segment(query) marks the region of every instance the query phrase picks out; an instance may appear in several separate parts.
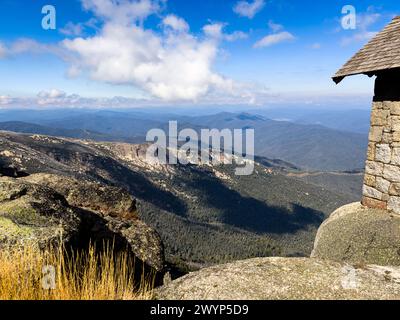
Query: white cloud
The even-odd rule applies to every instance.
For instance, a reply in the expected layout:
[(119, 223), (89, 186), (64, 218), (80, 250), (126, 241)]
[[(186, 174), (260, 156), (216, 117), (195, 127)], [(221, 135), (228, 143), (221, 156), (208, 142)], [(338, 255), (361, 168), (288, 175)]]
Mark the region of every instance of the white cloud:
[(189, 26), (187, 22), (183, 19), (172, 14), (170, 14), (163, 19), (163, 24), (165, 27), (169, 27), (173, 30), (181, 32), (185, 32), (189, 31)]
[(44, 44), (32, 39), (26, 38), (21, 38), (12, 43), (7, 49), (7, 53), (10, 55), (15, 55), (27, 53), (44, 54), (48, 53), (63, 56), (63, 50), (56, 44)]
[(373, 38), (378, 32), (377, 30), (370, 30), (371, 27), (381, 20), (382, 14), (374, 12), (374, 7), (370, 6), (366, 12), (357, 14), (357, 23), (355, 32), (350, 36), (342, 38), (341, 44), (344, 46), (349, 45), (353, 43), (366, 42)]
[[(148, 107), (168, 107), (172, 105), (169, 102), (161, 99), (142, 99), (122, 97), (105, 97), (89, 98), (74, 94), (69, 94), (57, 89), (45, 91), (41, 91), (36, 96), (30, 97), (26, 97), (12, 98), (8, 96), (0, 96), (0, 106), (3, 108), (63, 108), (106, 108), (104, 109), (117, 108)], [(233, 90), (231, 94), (224, 95), (216, 89), (211, 89), (209, 93), (200, 100), (191, 104), (201, 106), (220, 105), (264, 105), (272, 96), (268, 89), (263, 86), (259, 86), (252, 84), (242, 84), (232, 83)], [(173, 106), (189, 106), (185, 100), (173, 102)]]
[[(139, 1), (127, 1), (113, 2), (109, 0), (84, 0), (84, 6), (92, 11), (105, 21), (102, 29), (94, 36), (63, 40), (62, 46), (72, 54), (68, 59), (71, 64), (70, 75), (76, 75), (80, 73), (86, 73), (94, 80), (114, 84), (129, 84), (139, 88), (154, 97), (169, 101), (182, 100), (197, 100), (213, 89), (225, 91), (232, 91), (233, 81), (216, 73), (211, 69), (218, 54), (219, 36), (222, 32), (222, 26), (214, 25), (204, 29), (205, 39), (200, 39), (188, 33), (189, 27), (184, 20), (176, 16), (167, 16), (163, 21), (163, 25), (180, 32), (170, 32), (166, 29), (163, 35), (144, 28), (141, 23), (134, 23), (139, 19), (145, 19), (147, 15), (154, 13), (159, 6), (160, 1), (153, 2), (145, 0)], [(143, 8), (138, 12), (137, 7)]]
[(30, 52), (35, 53), (42, 52), (46, 50), (47, 46), (36, 41), (32, 39), (28, 39), (22, 38), (23, 39), (19, 39), (12, 44), (9, 50), (11, 52), (14, 54), (21, 54), (26, 52)]
[(37, 105), (42, 106), (48, 105), (57, 106), (73, 106), (77, 104), (82, 102), (80, 96), (75, 94), (71, 95), (67, 95), (64, 91), (56, 89), (52, 89), (48, 91), (42, 91), (38, 93), (36, 101), (35, 101)]
[(361, 42), (367, 42), (373, 38), (377, 33), (378, 32), (370, 31), (363, 31), (359, 32), (350, 37), (346, 37), (342, 39), (341, 44), (344, 46), (346, 46), (356, 42), (356, 43)]
[(32, 39), (24, 38), (20, 38), (11, 43), (7, 46), (0, 41), (0, 59), (3, 58), (12, 57), (18, 55), (27, 53), (40, 54), (44, 54), (48, 53), (57, 55), (63, 57), (63, 51), (59, 48), (58, 44), (44, 44)]
[(206, 25), (203, 27), (203, 31), (205, 35), (213, 39), (222, 40), (229, 41), (227, 42), (232, 42), (248, 38), (248, 34), (244, 32), (240, 31), (234, 31), (233, 33), (227, 34), (229, 33), (224, 33), (224, 29), (227, 24), (221, 23), (213, 23)]
[(203, 33), (204, 31), (205, 35), (211, 38), (215, 38), (218, 39), (222, 38), (223, 34), (223, 29), (225, 25), (226, 24), (220, 23), (213, 23), (211, 24), (205, 25), (203, 28)]
[(271, 20), (268, 23), (269, 28), (275, 33), (276, 33), (284, 29), (283, 25), (281, 25), (273, 22), (275, 21)]
[(81, 0), (83, 5), (84, 9), (94, 12), (97, 17), (120, 24), (128, 24), (134, 21), (143, 20), (154, 13), (159, 12), (162, 6), (167, 0), (95, 0)]
[(98, 30), (97, 23), (98, 22), (95, 18), (91, 18), (87, 21), (82, 23), (78, 23), (68, 22), (64, 27), (60, 29), (60, 33), (64, 35), (73, 37), (82, 36), (87, 28)]
[(366, 13), (358, 14), (357, 17), (357, 27), (361, 29), (362, 30), (366, 30), (371, 26), (378, 22), (382, 16), (381, 14), (377, 13), (368, 12)]
[(259, 12), (262, 10), (265, 5), (265, 0), (255, 0), (251, 2), (243, 0), (237, 3), (234, 8), (234, 12), (241, 16), (251, 19)]
[[(246, 86), (227, 78), (213, 70), (214, 62), (224, 51), (219, 48), (222, 41), (234, 41), (246, 38), (247, 34), (241, 31), (230, 33), (224, 33), (225, 23), (210, 24), (204, 27), (202, 36), (192, 34), (186, 21), (175, 15), (168, 15), (161, 19), (161, 29), (157, 31), (145, 27), (144, 21), (148, 15), (161, 16), (164, 0), (81, 0), (85, 9), (94, 12), (95, 33), (89, 36), (83, 32), (80, 36), (74, 36), (73, 33), (81, 33), (81, 28), (69, 30), (72, 36), (56, 44), (44, 44), (32, 39), (19, 39), (4, 50), (11, 55), (30, 53), (54, 54), (62, 58), (69, 66), (67, 75), (71, 77), (86, 77), (92, 80), (113, 85), (128, 85), (141, 90), (138, 95), (143, 97), (149, 103), (185, 103), (189, 101), (195, 104), (205, 101), (228, 101), (235, 100), (243, 102), (247, 98), (249, 103), (255, 101), (254, 95), (249, 94), (250, 85)], [(14, 99), (13, 104), (23, 105), (33, 103), (40, 106), (84, 106), (112, 101), (108, 99), (99, 101), (95, 99), (86, 99), (76, 95), (70, 95), (58, 90), (42, 91), (33, 100)], [(131, 105), (138, 100), (130, 99)], [(83, 30), (88, 23), (82, 23)]]
[(64, 27), (60, 29), (60, 32), (65, 35), (68, 36), (81, 36), (83, 33), (83, 25), (79, 23), (77, 24), (71, 23), (73, 22), (68, 22)]
[(254, 48), (260, 48), (267, 47), (283, 42), (290, 41), (295, 39), (294, 35), (286, 31), (285, 31), (274, 34), (268, 35), (263, 38), (254, 44)]
[(248, 38), (248, 34), (244, 32), (240, 31), (234, 31), (234, 32), (230, 34), (226, 34), (224, 35), (224, 39), (229, 42), (233, 42), (239, 40), (246, 39)]
[(9, 96), (4, 95), (0, 95), (0, 105), (5, 106), (3, 105), (8, 105), (8, 104), (12, 103), (13, 99)]
[(283, 30), (285, 29), (283, 25), (275, 23), (274, 21), (270, 20), (269, 19), (268, 26), (270, 30), (271, 28), (272, 33), (264, 37), (258, 41), (252, 46), (255, 48), (260, 48), (267, 47), (278, 44), (278, 43), (290, 41), (295, 39), (295, 36), (289, 32)]
[[(291, 105), (294, 107), (303, 104), (312, 104), (316, 106), (323, 106), (352, 105), (359, 106), (361, 101), (367, 103), (370, 98), (369, 94), (365, 93), (334, 95), (330, 92), (298, 92), (274, 93), (268, 88), (263, 85), (251, 84), (234, 84), (235, 93), (231, 95), (222, 95), (218, 92), (213, 90), (206, 96), (202, 100), (192, 104), (194, 106), (208, 107), (213, 106), (224, 106), (224, 107), (236, 105), (264, 107), (265, 105), (274, 106), (286, 106)], [(177, 107), (177, 106), (188, 107), (187, 102), (183, 101), (175, 102), (172, 104), (159, 99), (152, 99), (152, 100), (128, 98), (119, 96), (108, 98), (88, 98), (73, 94), (66, 94), (64, 98), (58, 98), (58, 100), (48, 101), (45, 103), (38, 96), (34, 97), (18, 97), (0, 96), (0, 108), (8, 109), (12, 108), (17, 109), (34, 109), (75, 108), (106, 109), (120, 108), (125, 109), (135, 107), (163, 107), (168, 108), (172, 106)]]
[(64, 98), (66, 95), (66, 93), (60, 90), (56, 89), (52, 89), (49, 91), (42, 91), (38, 93), (38, 97), (40, 98), (47, 99), (53, 99)]
[(115, 98), (110, 99), (88, 98), (84, 98), (76, 94), (69, 95), (61, 90), (55, 89), (51, 89), (51, 90), (39, 92), (35, 97), (20, 97), (0, 96), (0, 106), (4, 108), (44, 108), (63, 107), (67, 108), (82, 107), (86, 107), (90, 108), (118, 106), (118, 103), (114, 103)]

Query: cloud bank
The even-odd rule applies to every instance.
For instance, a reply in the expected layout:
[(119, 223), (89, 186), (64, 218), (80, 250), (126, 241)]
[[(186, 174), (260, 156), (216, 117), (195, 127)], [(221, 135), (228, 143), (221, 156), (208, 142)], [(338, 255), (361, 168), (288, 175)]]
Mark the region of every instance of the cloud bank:
[[(218, 30), (213, 26), (204, 27), (204, 38), (196, 37), (189, 32), (189, 26), (185, 20), (175, 15), (169, 15), (164, 18), (161, 23), (163, 31), (157, 33), (150, 29), (144, 29), (142, 22), (149, 16), (159, 12), (164, 1), (136, 0), (137, 1), (83, 0), (84, 8), (92, 11), (97, 18), (103, 21), (102, 29), (93, 37), (81, 37), (63, 40), (62, 46), (72, 54), (69, 60), (71, 65), (69, 74), (75, 76), (81, 74), (86, 74), (93, 80), (115, 84), (129, 84), (139, 88), (153, 96), (167, 101), (184, 100), (195, 101), (205, 95), (213, 89), (217, 89), (226, 92), (233, 91), (234, 82), (212, 71), (213, 64), (218, 54), (219, 41), (223, 40), (222, 29)], [(243, 33), (231, 34), (231, 40), (242, 37)]]
[[(81, 77), (107, 84), (128, 86), (141, 90), (140, 99), (116, 98), (85, 98), (75, 94), (69, 94), (56, 89), (41, 92), (30, 98), (14, 98), (4, 95), (0, 96), (1, 106), (78, 107), (101, 107), (106, 103), (110, 107), (130, 107), (138, 105), (199, 104), (261, 104), (266, 102), (271, 95), (264, 86), (251, 83), (240, 83), (224, 76), (213, 69), (215, 62), (225, 52), (219, 48), (223, 42), (231, 42), (248, 38), (248, 34), (242, 31), (226, 32), (227, 24), (222, 22), (210, 22), (204, 26), (199, 33), (194, 34), (186, 20), (174, 14), (164, 14), (166, 0), (81, 0), (83, 9), (91, 12), (92, 16), (87, 22), (70, 22), (58, 31), (67, 37), (59, 43), (42, 43), (32, 39), (19, 39), (7, 45), (0, 43), (0, 58), (28, 53), (57, 55), (68, 64), (68, 77)], [(264, 6), (265, 0), (239, 1), (235, 7), (235, 13), (252, 19)], [(269, 26), (272, 31), (278, 33), (265, 37), (254, 46), (263, 47), (290, 39), (290, 34), (284, 31), (282, 26), (270, 21)], [(147, 21), (151, 15), (151, 24), (156, 23), (156, 27), (149, 28)]]

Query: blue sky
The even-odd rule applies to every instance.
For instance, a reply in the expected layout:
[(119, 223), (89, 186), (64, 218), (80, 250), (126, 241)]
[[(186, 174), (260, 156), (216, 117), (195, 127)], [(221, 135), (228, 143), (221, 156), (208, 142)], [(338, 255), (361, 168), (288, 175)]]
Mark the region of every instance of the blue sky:
[[(330, 79), (337, 69), (400, 11), (400, 3), (396, 0), (367, 1), (363, 0), (351, 1), (357, 12), (357, 29), (345, 30), (341, 27), (342, 7), (350, 1), (247, 0), (71, 0), (67, 1), (51, 0), (0, 0), (0, 107), (36, 106), (45, 107), (110, 106), (181, 105), (261, 105), (303, 103), (320, 104), (328, 100), (331, 104), (362, 105), (372, 96), (373, 80), (362, 76), (347, 79), (337, 87)], [(56, 10), (56, 30), (44, 30), (41, 25), (43, 5), (52, 4)]]

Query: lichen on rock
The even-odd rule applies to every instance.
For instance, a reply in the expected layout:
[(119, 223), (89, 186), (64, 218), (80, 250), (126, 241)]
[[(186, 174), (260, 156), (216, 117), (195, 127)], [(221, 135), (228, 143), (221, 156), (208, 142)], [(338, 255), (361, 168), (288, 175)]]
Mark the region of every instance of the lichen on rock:
[(359, 203), (354, 203), (337, 209), (322, 225), (317, 234), (311, 257), (339, 261), (344, 261), (352, 263), (371, 264), (393, 266), (400, 266), (400, 216), (384, 210), (366, 208)]
[(372, 266), (352, 266), (347, 264), (307, 258), (257, 258), (208, 268), (192, 273), (156, 290), (156, 298), (162, 300), (336, 300), (359, 299), (400, 299), (400, 269)]
[(67, 247), (83, 248), (91, 242), (102, 244), (108, 242), (115, 246), (115, 250), (127, 250), (151, 268), (158, 272), (162, 271), (164, 267), (164, 253), (161, 239), (155, 231), (139, 220), (136, 214), (136, 200), (122, 189), (84, 180), (78, 180), (71, 177), (48, 174), (35, 174), (24, 178), (0, 177), (0, 247), (30, 244), (36, 245), (42, 248), (62, 244)]
[(40, 247), (55, 246), (61, 243), (66, 243), (73, 242), (75, 237), (78, 232), (81, 221), (79, 216), (75, 209), (70, 207), (64, 198), (53, 190), (42, 186), (36, 185), (15, 179), (1, 177), (0, 180), (0, 247), (5, 247), (13, 245), (23, 245), (29, 242)]

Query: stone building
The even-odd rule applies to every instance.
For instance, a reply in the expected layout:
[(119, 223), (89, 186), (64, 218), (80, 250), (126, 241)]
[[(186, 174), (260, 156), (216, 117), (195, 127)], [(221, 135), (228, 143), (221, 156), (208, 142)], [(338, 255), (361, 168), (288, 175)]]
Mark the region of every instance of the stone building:
[(362, 204), (371, 208), (386, 209), (400, 214), (400, 16), (398, 16), (340, 69), (332, 79), (338, 84), (347, 76), (360, 74), (364, 74), (370, 77), (376, 76), (375, 85), (375, 92), (373, 101), (367, 158), (365, 172)]

